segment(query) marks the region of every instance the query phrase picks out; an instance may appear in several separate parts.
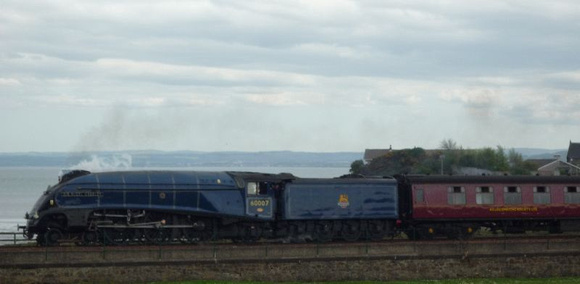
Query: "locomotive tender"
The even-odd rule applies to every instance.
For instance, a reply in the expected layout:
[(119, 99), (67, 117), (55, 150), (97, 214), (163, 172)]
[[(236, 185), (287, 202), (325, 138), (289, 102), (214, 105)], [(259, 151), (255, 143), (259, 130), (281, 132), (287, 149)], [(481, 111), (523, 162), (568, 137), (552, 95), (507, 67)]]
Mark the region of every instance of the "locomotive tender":
[(35, 237), (39, 245), (53, 245), (68, 241), (86, 245), (95, 244), (157, 243), (178, 241), (189, 243), (224, 239), (249, 243), (261, 239), (275, 239), (287, 242), (316, 241), (325, 242), (337, 239), (352, 241), (362, 239), (379, 240), (403, 232), (411, 239), (428, 239), (438, 236), (453, 238), (467, 238), (481, 228), (508, 233), (520, 233), (531, 230), (555, 233), (566, 231), (580, 231), (580, 177), (498, 176), (398, 176), (394, 178), (363, 178), (351, 177), (328, 179), (299, 178), (289, 174), (272, 174), (241, 172), (139, 171), (102, 172), (73, 171), (61, 177), (59, 184), (48, 188), (26, 215), (27, 223), (23, 233), (30, 239)]

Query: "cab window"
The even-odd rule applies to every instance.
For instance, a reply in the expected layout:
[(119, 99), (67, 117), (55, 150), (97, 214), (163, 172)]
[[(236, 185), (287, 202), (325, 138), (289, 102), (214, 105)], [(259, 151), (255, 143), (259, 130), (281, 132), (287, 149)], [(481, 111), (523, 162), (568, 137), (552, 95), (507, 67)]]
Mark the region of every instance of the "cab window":
[(258, 184), (254, 182), (249, 182), (247, 185), (247, 194), (248, 196), (253, 195), (257, 195), (258, 189)]
[(262, 182), (248, 182), (246, 188), (247, 186), (247, 194), (248, 196), (252, 196), (267, 195), (268, 193), (268, 187), (269, 187), (268, 183)]

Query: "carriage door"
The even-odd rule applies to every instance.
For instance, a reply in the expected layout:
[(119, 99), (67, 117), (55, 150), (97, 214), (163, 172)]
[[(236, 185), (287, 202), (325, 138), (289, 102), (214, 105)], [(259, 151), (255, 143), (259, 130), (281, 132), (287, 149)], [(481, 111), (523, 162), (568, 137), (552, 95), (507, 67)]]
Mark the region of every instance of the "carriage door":
[(246, 214), (250, 216), (261, 218), (273, 218), (273, 191), (270, 184), (265, 182), (248, 182), (246, 188)]

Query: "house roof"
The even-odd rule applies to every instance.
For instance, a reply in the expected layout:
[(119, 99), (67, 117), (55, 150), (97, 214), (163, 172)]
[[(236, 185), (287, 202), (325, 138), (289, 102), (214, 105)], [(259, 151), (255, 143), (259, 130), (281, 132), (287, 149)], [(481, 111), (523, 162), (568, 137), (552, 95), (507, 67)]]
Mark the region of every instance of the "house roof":
[(385, 155), (391, 151), (393, 150), (391, 149), (365, 149), (365, 151), (363, 159), (366, 161), (370, 161), (378, 157), (384, 156)]
[(538, 171), (547, 170), (552, 170), (558, 168), (563, 168), (561, 167), (573, 169), (579, 171), (580, 171), (580, 167), (574, 165), (560, 160), (556, 160), (539, 168), (538, 167)]
[(575, 160), (579, 160), (580, 158), (580, 143), (573, 143), (570, 141), (569, 147), (567, 155), (567, 159), (568, 161)]
[(554, 162), (556, 160), (554, 159), (528, 159), (525, 161), (535, 164), (537, 168), (540, 168), (544, 166)]

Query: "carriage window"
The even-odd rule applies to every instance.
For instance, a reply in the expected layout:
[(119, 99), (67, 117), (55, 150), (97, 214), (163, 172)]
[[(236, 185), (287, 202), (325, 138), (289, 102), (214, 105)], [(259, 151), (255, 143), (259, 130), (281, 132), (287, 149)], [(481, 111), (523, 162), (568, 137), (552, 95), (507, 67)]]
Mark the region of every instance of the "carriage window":
[(488, 186), (483, 186), (481, 187), (477, 187), (476, 190), (476, 203), (479, 204), (494, 204), (494, 201), (493, 188)]
[(462, 205), (466, 203), (465, 192), (465, 188), (458, 186), (453, 186), (448, 188), (448, 204), (453, 205)]
[(572, 204), (580, 204), (580, 192), (578, 192), (578, 187), (576, 186), (567, 186), (565, 189), (565, 203)]
[(504, 204), (520, 204), (522, 203), (521, 190), (519, 187), (515, 186), (509, 186), (504, 188)]
[(548, 193), (549, 191), (547, 187), (543, 186), (538, 186), (534, 188), (534, 193)]
[(550, 195), (550, 191), (549, 187), (543, 186), (538, 186), (534, 187), (534, 203), (537, 204), (550, 204), (551, 200)]
[(417, 203), (421, 203), (424, 202), (424, 190), (422, 189), (416, 189), (415, 192), (415, 200)]

